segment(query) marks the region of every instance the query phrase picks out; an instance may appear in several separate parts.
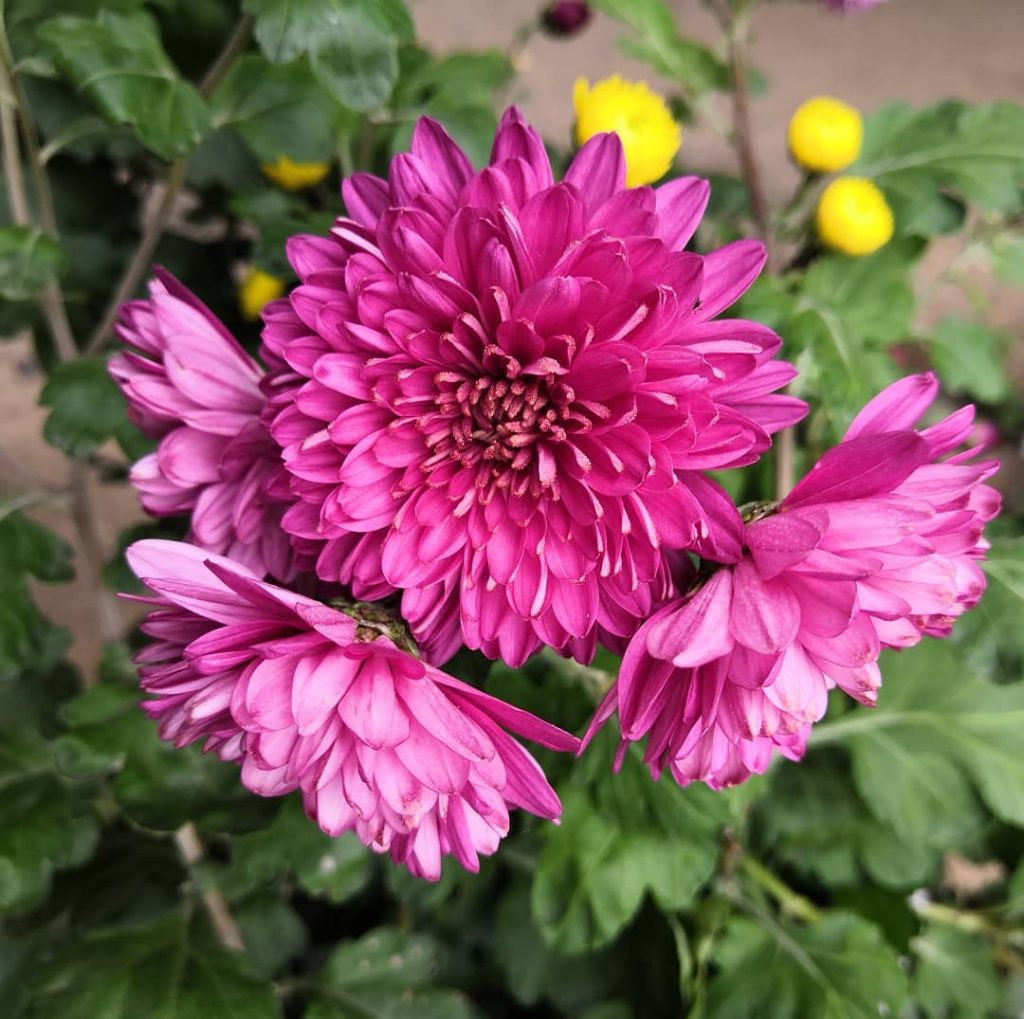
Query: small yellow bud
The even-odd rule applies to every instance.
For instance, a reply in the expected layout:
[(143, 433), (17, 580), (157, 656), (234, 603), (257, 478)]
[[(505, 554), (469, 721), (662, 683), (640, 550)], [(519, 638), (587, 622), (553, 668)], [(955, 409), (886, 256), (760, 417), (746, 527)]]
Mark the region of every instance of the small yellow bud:
[(575, 83), (573, 97), (576, 119), (575, 135), (577, 144), (581, 145), (600, 132), (616, 132), (621, 140), (625, 154), (627, 187), (634, 187), (656, 181), (667, 173), (681, 144), (682, 134), (680, 125), (674, 120), (664, 99), (642, 82), (632, 82), (615, 75), (590, 85), (586, 79), (580, 78)]
[(281, 155), (272, 163), (262, 164), (261, 169), (265, 176), (284, 190), (292, 192), (315, 186), (323, 180), (330, 168), (330, 164), (321, 162), (306, 163), (293, 161), (289, 157)]
[(859, 112), (854, 107), (831, 97), (820, 96), (804, 102), (792, 116), (788, 128), (788, 145), (794, 160), (801, 166), (813, 172), (830, 173), (845, 169), (858, 158), (863, 140), (863, 123)]
[(267, 303), (281, 297), (285, 289), (284, 280), (256, 268), (252, 268), (246, 274), (238, 288), (239, 307), (244, 318), (251, 321), (258, 319), (263, 308)]
[(882, 192), (871, 180), (854, 177), (839, 177), (827, 186), (819, 199), (815, 220), (818, 235), (826, 245), (845, 254), (857, 256), (870, 254), (881, 248), (892, 238), (894, 230), (894, 216)]

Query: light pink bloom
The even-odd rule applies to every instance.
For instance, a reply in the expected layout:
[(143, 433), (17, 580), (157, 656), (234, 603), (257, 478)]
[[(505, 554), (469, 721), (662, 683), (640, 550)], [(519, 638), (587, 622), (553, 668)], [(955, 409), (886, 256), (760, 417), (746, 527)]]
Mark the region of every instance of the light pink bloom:
[(579, 740), (560, 729), (448, 676), (396, 645), (384, 616), (374, 623), (363, 609), (359, 622), (343, 612), (262, 581), (241, 566), (182, 542), (142, 541), (126, 553), (133, 571), (160, 597), (142, 629), (156, 640), (138, 655), (143, 688), (154, 698), (143, 705), (160, 724), (160, 735), (180, 746), (198, 740), (225, 760), (242, 761), (242, 783), (259, 795), (276, 796), (301, 788), (307, 812), (330, 836), (353, 830), (365, 845), (390, 855), (417, 876), (437, 880), (443, 854), (452, 854), (467, 870), (478, 870), (478, 855), (491, 855), (509, 828), (509, 809), (516, 807), (555, 821), (562, 808), (534, 758), (510, 735), (510, 731), (557, 750), (576, 751)]
[(683, 597), (666, 604), (646, 622), (629, 645), (618, 680), (592, 723), (591, 733), (617, 710), (624, 742), (648, 738), (645, 758), (655, 773), (667, 767), (681, 784), (700, 779), (718, 789), (765, 770), (774, 749), (796, 759), (803, 753), (809, 727), (825, 714), (828, 690), (836, 686), (864, 704), (874, 704), (881, 679), (877, 661), (881, 649), (908, 647), (925, 635), (948, 636), (954, 619), (977, 602), (986, 584), (979, 562), (987, 548), (982, 528), (999, 510), (999, 496), (985, 481), (998, 468), (996, 461), (969, 462), (976, 450), (952, 454), (971, 433), (973, 410), (970, 406), (919, 432), (912, 427), (934, 400), (939, 387), (932, 374), (907, 377), (888, 388), (861, 411), (840, 444), (827, 452), (778, 507), (767, 507), (745, 525), (743, 558), (733, 566), (708, 569)]
[(128, 349), (111, 360), (110, 371), (127, 398), (131, 418), (149, 438), (160, 439), (158, 449), (133, 465), (130, 478), (146, 511), (157, 517), (191, 513), (191, 540), (207, 549), (226, 554), (262, 575), (269, 574), (284, 579), (293, 574), (290, 543), (279, 522), (290, 496), (278, 449), (261, 419), (266, 399), (261, 389), (262, 369), (200, 300), (165, 270), (157, 268), (148, 299), (125, 303), (115, 330)]
[(740, 241), (704, 256), (682, 251), (697, 227), (708, 199), (708, 184), (694, 176), (627, 191), (622, 147), (616, 135), (597, 135), (582, 148), (557, 185), (541, 140), (513, 108), (503, 117), (488, 166), (478, 173), (439, 124), (422, 119), (413, 132), (411, 152), (393, 159), (387, 181), (359, 172), (342, 184), (349, 218), (339, 219), (330, 237), (293, 237), (288, 254), (302, 285), (267, 312), (264, 345), (306, 381), (272, 425), (300, 501), (285, 515), (286, 528), (320, 550), (317, 572), (367, 598), (402, 589), (404, 615), (432, 660), (440, 661), (461, 643), (518, 665), (543, 643), (587, 660), (599, 635), (614, 645), (632, 634), (636, 620), (670, 592), (663, 550), (688, 548), (726, 562), (739, 554), (740, 521), (729, 498), (703, 471), (751, 464), (770, 443), (769, 435), (804, 415), (802, 402), (774, 393), (795, 375), (790, 365), (772, 359), (781, 342), (769, 329), (751, 322), (716, 318), (750, 286), (765, 261), (760, 242)]

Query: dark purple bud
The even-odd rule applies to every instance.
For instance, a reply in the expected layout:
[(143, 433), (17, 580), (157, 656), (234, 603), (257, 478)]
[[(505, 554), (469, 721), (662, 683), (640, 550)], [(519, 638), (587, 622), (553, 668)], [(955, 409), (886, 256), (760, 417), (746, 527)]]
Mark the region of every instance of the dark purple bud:
[(544, 11), (542, 17), (542, 23), (544, 27), (550, 34), (560, 37), (568, 37), (583, 29), (589, 21), (592, 13), (589, 4), (581, 0), (553, 0)]

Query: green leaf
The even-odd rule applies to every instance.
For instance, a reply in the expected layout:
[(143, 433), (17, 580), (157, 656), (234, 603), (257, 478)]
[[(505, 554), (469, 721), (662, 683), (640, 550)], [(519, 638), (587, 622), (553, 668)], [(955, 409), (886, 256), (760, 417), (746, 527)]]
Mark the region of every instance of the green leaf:
[(354, 110), (371, 112), (387, 102), (398, 75), (397, 45), (400, 38), (411, 38), (411, 22), (402, 0), (245, 0), (244, 8), (256, 18), (255, 35), (264, 53), (274, 63), (288, 62), (303, 54), (308, 54), (314, 75), (333, 98)]
[(922, 229), (934, 216), (934, 204), (941, 189), (949, 189), (964, 200), (991, 209), (1007, 210), (1019, 207), (1019, 185), (1024, 175), (1024, 108), (1011, 102), (972, 106), (951, 100), (916, 112), (903, 104), (889, 104), (866, 119), (864, 143), (859, 161), (847, 172), (872, 178), (902, 205), (899, 227), (903, 232), (928, 232)]
[(54, 742), (62, 771), (71, 777), (88, 778), (103, 775), (113, 776), (112, 788), (119, 805), (136, 823), (160, 831), (174, 830), (189, 820), (223, 830), (238, 827), (246, 828), (259, 821), (269, 807), (246, 791), (239, 782), (237, 766), (219, 761), (215, 756), (202, 753), (197, 745), (179, 749), (159, 738), (156, 725), (139, 709), (140, 691), (133, 686), (122, 687), (107, 683), (93, 687), (64, 706), (62, 713), (70, 731)]
[(983, 939), (947, 925), (933, 925), (911, 941), (911, 948), (917, 959), (912, 980), (912, 997), (930, 1019), (984, 1019), (997, 1009), (1002, 999), (1002, 986), (988, 946)]
[(693, 96), (711, 90), (722, 90), (728, 88), (730, 79), (728, 68), (707, 48), (680, 35), (671, 9), (661, 0), (594, 0), (593, 6), (629, 26), (637, 36), (622, 42), (621, 49), (630, 56), (648, 63), (655, 71), (677, 81)]
[(728, 821), (731, 801), (700, 786), (681, 789), (667, 778), (655, 784), (635, 754), (628, 755), (618, 776), (612, 781), (604, 774), (588, 789), (587, 774), (611, 763), (607, 754), (594, 746), (591, 759), (580, 762), (568, 782), (559, 789), (564, 809), (562, 825), (544, 830), (544, 843), (532, 891), (533, 915), (547, 943), (565, 953), (593, 950), (611, 941), (636, 914), (648, 892), (662, 909), (676, 911), (688, 906), (712, 874), (717, 860), (717, 830)]
[(201, 911), (193, 910), (191, 919), (184, 911), (149, 924), (114, 928), (90, 933), (74, 942), (36, 977), (27, 1014), (33, 1019), (60, 1015), (65, 1019), (202, 1019), (275, 1019), (281, 1014), (272, 988), (252, 976), (243, 956), (223, 950), (200, 922)]
[(237, 836), (233, 842), (231, 867), (226, 873), (226, 890), (247, 891), (292, 875), (307, 892), (341, 904), (366, 888), (373, 874), (373, 855), (351, 832), (334, 839), (326, 835), (305, 815), (300, 797), (288, 797), (271, 822), (261, 830)]
[(916, 841), (903, 839), (887, 825), (877, 820), (854, 790), (847, 763), (842, 755), (822, 753), (813, 758), (813, 766), (781, 767), (771, 770), (769, 793), (755, 805), (755, 828), (763, 834), (771, 854), (800, 872), (834, 887), (860, 887), (866, 872), (874, 882), (887, 887), (907, 889), (926, 883), (937, 871), (941, 853)]
[(1024, 235), (1014, 232), (1005, 232), (996, 237), (993, 243), (991, 253), (993, 269), (998, 279), (1024, 287)]
[[(1024, 760), (1019, 751), (1019, 736), (1024, 719), (1024, 682), (995, 686), (970, 675), (950, 642), (928, 641), (901, 654), (885, 652), (880, 665), (886, 679), (876, 709), (856, 708), (837, 721), (821, 724), (811, 733), (810, 747), (840, 741), (847, 743), (856, 757), (875, 753), (880, 745), (898, 744), (925, 753), (930, 764), (938, 757), (954, 764), (968, 776), (993, 814), (1013, 824), (1024, 824)], [(876, 772), (877, 781), (862, 783), (860, 793), (878, 817), (893, 817), (901, 802), (928, 789), (930, 809), (938, 811), (936, 790), (931, 788), (923, 764), (910, 766), (903, 758), (897, 771)], [(936, 821), (938, 833), (957, 822), (944, 814), (928, 814), (922, 807), (920, 815), (906, 822), (909, 831)], [(963, 802), (962, 795), (954, 788), (949, 794)], [(949, 772), (944, 766), (940, 776), (948, 778)]]
[(237, 194), (230, 200), (233, 214), (252, 223), (258, 231), (258, 238), (252, 253), (252, 261), (262, 269), (275, 275), (290, 278), (293, 272), (286, 256), (286, 242), (290, 236), (302, 233), (323, 235), (329, 232), (335, 216), (333, 211), (312, 209), (304, 199), (296, 195), (288, 194), (278, 189), (268, 187), (260, 191)]
[(206, 107), (193, 85), (181, 79), (161, 45), (156, 23), (144, 11), (125, 15), (102, 9), (95, 19), (72, 16), (55, 17), (38, 28), (39, 37), (51, 48), (57, 66), (79, 89), (90, 97), (109, 121), (129, 125), (142, 143), (163, 159), (186, 155), (199, 144), (209, 125)]
[(60, 276), (66, 267), (66, 256), (58, 241), (38, 230), (27, 227), (9, 226), (0, 228), (0, 296), (12, 301), (32, 299), (42, 291), (46, 285)]
[(475, 1013), (468, 1000), (457, 991), (434, 989), (431, 984), (440, 966), (439, 948), (429, 936), (407, 934), (391, 928), (377, 928), (355, 941), (342, 944), (331, 953), (320, 976), (316, 991), (318, 999), (306, 1013), (305, 1019), (356, 1019), (371, 1015), (378, 1019), (469, 1019)]
[(127, 418), (124, 398), (108, 373), (106, 360), (101, 357), (91, 357), (60, 364), (55, 367), (40, 396), (41, 405), (52, 408), (42, 432), (49, 443), (76, 458), (88, 457), (109, 439), (115, 438), (129, 456), (137, 455), (145, 449), (140, 446), (140, 435)]
[(73, 553), (69, 545), (47, 528), (18, 512), (4, 513), (4, 508), (0, 504), (0, 574), (30, 574), (41, 580), (53, 582), (69, 581), (75, 576), (71, 563)]
[(962, 392), (984, 402), (997, 403), (1007, 398), (1013, 388), (1003, 364), (1004, 353), (1010, 348), (1010, 338), (980, 323), (953, 316), (949, 316), (937, 324), (931, 332), (930, 358), (947, 389), (954, 392)]
[(876, 1019), (880, 1014), (898, 1015), (906, 994), (906, 981), (895, 951), (886, 944), (873, 924), (851, 914), (832, 913), (810, 926), (784, 925), (759, 912), (757, 921), (737, 916), (730, 921), (712, 956), (721, 970), (710, 983), (705, 1019)]
[(32, 730), (7, 717), (0, 739), (0, 794), (4, 807), (4, 822), (0, 827), (0, 912), (24, 909), (42, 899), (47, 892), (54, 872), (87, 860), (96, 844), (97, 825), (89, 807), (81, 801), (73, 788), (58, 775), (50, 745)]
[(232, 128), (242, 136), (261, 162), (272, 162), (283, 155), (300, 162), (331, 161), (336, 154), (337, 124), (340, 113), (337, 103), (326, 94), (312, 74), (308, 62), (300, 59), (286, 64), (274, 64), (255, 53), (239, 60), (213, 93), (210, 100), (212, 122), (215, 128)]
[(267, 979), (274, 977), (292, 959), (300, 955), (307, 947), (308, 938), (306, 929), (299, 916), (280, 896), (274, 893), (265, 893), (251, 897), (233, 910), (251, 964), (255, 972)]

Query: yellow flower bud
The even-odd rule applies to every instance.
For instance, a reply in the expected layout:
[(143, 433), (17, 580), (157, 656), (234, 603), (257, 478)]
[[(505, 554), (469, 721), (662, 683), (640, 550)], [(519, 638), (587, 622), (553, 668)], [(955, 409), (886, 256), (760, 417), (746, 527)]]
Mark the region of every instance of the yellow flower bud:
[(815, 218), (817, 232), (821, 240), (831, 248), (849, 255), (857, 256), (870, 254), (882, 247), (892, 238), (894, 230), (894, 216), (882, 192), (871, 180), (855, 177), (840, 177), (829, 184), (820, 197)]
[(681, 144), (681, 127), (673, 118), (664, 99), (649, 89), (645, 83), (627, 81), (616, 75), (591, 84), (581, 77), (575, 83), (573, 97), (576, 119), (575, 137), (580, 146), (597, 133), (614, 132), (620, 136), (625, 155), (627, 187), (634, 187), (656, 181), (667, 173)]
[(244, 318), (251, 321), (258, 319), (263, 308), (267, 303), (282, 296), (285, 289), (284, 280), (256, 268), (252, 268), (246, 274), (238, 288), (239, 307)]
[(854, 107), (831, 97), (820, 96), (804, 102), (792, 116), (788, 128), (788, 145), (793, 158), (800, 166), (813, 172), (830, 173), (844, 169), (858, 159), (863, 139), (863, 123), (859, 112)]
[(289, 157), (281, 155), (272, 163), (262, 164), (261, 169), (265, 176), (285, 191), (293, 192), (314, 186), (322, 181), (330, 169), (330, 164), (321, 162), (312, 162), (306, 163), (293, 161)]

